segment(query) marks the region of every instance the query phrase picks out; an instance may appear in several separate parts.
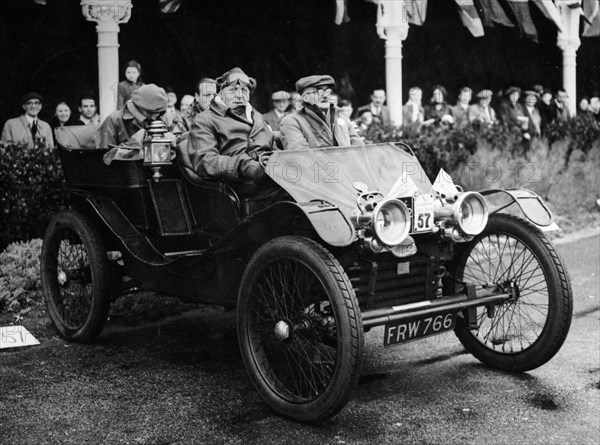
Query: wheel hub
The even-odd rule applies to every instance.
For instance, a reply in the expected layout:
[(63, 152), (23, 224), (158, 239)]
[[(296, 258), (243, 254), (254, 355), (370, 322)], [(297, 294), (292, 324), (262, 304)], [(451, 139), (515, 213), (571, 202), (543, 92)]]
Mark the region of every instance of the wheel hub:
[(278, 341), (282, 342), (286, 340), (290, 337), (291, 331), (290, 325), (284, 321), (282, 320), (278, 322), (277, 322), (274, 329), (274, 334)]

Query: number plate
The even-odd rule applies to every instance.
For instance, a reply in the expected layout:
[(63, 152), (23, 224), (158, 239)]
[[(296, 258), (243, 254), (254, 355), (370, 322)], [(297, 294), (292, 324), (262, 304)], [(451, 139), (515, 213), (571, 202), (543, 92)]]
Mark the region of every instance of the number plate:
[(434, 224), (434, 204), (433, 200), (429, 200), (422, 196), (418, 196), (414, 201), (414, 211), (413, 232), (432, 231)]
[(402, 321), (403, 322), (392, 323), (385, 325), (384, 338), (384, 347), (390, 346), (430, 336), (454, 329), (456, 322), (456, 313), (441, 313), (424, 317)]

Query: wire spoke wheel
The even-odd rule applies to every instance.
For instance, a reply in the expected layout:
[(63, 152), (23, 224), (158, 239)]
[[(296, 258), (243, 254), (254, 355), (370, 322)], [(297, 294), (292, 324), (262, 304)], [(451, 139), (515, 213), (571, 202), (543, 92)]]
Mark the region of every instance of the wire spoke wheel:
[(535, 226), (510, 215), (492, 215), (485, 231), (457, 252), (455, 276), (462, 281), (484, 287), (499, 286), (512, 289), (513, 299), (495, 307), (490, 313), (486, 307), (477, 308), (476, 329), (468, 329), (464, 321), (457, 324), (456, 333), (467, 349), (483, 362), (502, 369), (521, 371), (533, 369), (545, 363), (556, 354), (565, 339), (569, 329), (572, 313), (572, 293), (568, 276), (559, 256), (550, 242)]
[(238, 334), (244, 363), (254, 384), (267, 403), (278, 413), (297, 420), (316, 421), (333, 415), (346, 404), (360, 371), (362, 352), (362, 331), (359, 327), (359, 314), (352, 288), (342, 268), (326, 250), (308, 239), (297, 237), (282, 237), (265, 244), (254, 256), (247, 268), (240, 290), (238, 309)]
[(101, 330), (106, 319), (110, 302), (110, 276), (108, 262), (98, 232), (83, 215), (77, 212), (68, 211), (57, 214), (50, 223), (45, 235), (42, 252), (42, 288), (49, 315), (60, 334), (68, 340), (77, 341), (88, 341), (94, 338)]

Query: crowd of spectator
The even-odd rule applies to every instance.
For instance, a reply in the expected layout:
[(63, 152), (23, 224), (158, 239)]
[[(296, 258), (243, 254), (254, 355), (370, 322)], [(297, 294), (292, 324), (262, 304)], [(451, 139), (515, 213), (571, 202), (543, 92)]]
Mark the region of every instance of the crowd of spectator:
[[(513, 85), (494, 94), (491, 89), (481, 89), (475, 93), (470, 87), (464, 86), (457, 92), (454, 106), (449, 103), (447, 89), (441, 85), (435, 85), (425, 101), (423, 89), (415, 85), (408, 90), (408, 98), (402, 109), (403, 124), (418, 129), (429, 126), (462, 128), (472, 122), (479, 122), (485, 125), (494, 125), (501, 122), (519, 129), (525, 141), (543, 136), (550, 124), (556, 121), (565, 121), (572, 118), (567, 106), (568, 94), (563, 90), (552, 91), (539, 85), (523, 90)], [(38, 93), (27, 93), (22, 98), (23, 115), (5, 122), (1, 137), (1, 141), (18, 141), (30, 146), (38, 144), (53, 146), (52, 128), (68, 125), (98, 125), (100, 120), (97, 104), (93, 94), (82, 95), (76, 107), (77, 117), (67, 102), (62, 100), (55, 105), (53, 118), (49, 124), (38, 118), (44, 100)], [(185, 94), (180, 99), (173, 88), (166, 86), (167, 105), (160, 117), (170, 131), (177, 135), (178, 139), (186, 139), (196, 115), (206, 110), (217, 93), (217, 83), (215, 79), (201, 78), (192, 94)], [(386, 104), (386, 92), (382, 89), (374, 89), (370, 96), (370, 102), (355, 108), (350, 99), (331, 94), (329, 99), (342, 116), (348, 119), (359, 135), (365, 136), (371, 128), (391, 125), (390, 111)], [(282, 118), (304, 107), (299, 93), (281, 90), (271, 93), (271, 110), (262, 110), (264, 120), (278, 138)], [(141, 65), (134, 59), (125, 64), (123, 72), (125, 79), (118, 84), (116, 101), (118, 110), (123, 110), (135, 91), (144, 85)], [(596, 122), (600, 121), (600, 99), (598, 93), (582, 99), (577, 114)]]

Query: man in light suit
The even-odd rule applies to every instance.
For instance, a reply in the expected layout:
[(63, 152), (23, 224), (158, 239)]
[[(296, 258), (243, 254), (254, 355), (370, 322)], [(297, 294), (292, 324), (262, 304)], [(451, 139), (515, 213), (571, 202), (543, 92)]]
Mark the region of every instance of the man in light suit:
[(381, 125), (390, 125), (391, 123), (389, 108), (383, 104), (386, 102), (386, 92), (382, 89), (377, 89), (372, 92), (371, 97), (371, 103), (360, 107), (357, 111), (359, 116), (364, 110), (368, 110), (372, 113), (374, 122), (375, 122)]
[(314, 75), (299, 79), (296, 83), (296, 88), (302, 98), (303, 108), (283, 118), (280, 129), (284, 150), (290, 150), (338, 146), (364, 145), (353, 124), (345, 115), (341, 114), (330, 100), (335, 83), (334, 79), (328, 75)]
[(476, 94), (479, 99), (479, 103), (470, 106), (468, 116), (470, 122), (477, 121), (490, 125), (497, 123), (496, 115), (494, 109), (490, 105), (493, 93), (490, 89), (485, 89)]
[(22, 107), (25, 113), (19, 117), (10, 119), (5, 123), (0, 140), (3, 142), (9, 142), (22, 143), (28, 148), (35, 148), (37, 144), (41, 144), (47, 147), (54, 147), (54, 142), (50, 125), (37, 117), (42, 108), (42, 96), (34, 92), (28, 92), (22, 98)]

